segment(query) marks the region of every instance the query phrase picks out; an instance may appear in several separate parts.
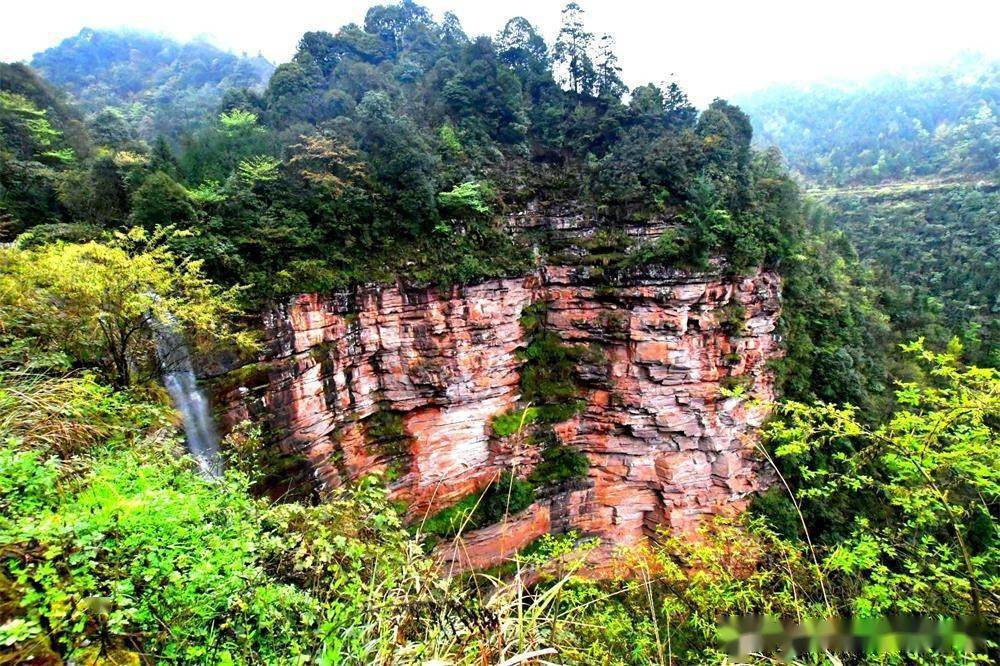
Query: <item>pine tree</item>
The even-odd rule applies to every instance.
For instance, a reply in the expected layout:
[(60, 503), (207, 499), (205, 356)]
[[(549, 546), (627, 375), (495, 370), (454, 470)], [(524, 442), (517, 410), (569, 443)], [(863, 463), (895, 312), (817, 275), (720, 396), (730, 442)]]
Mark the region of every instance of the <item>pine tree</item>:
[(596, 91), (598, 96), (603, 97), (619, 98), (628, 90), (620, 76), (621, 71), (615, 51), (615, 42), (612, 35), (606, 33), (601, 35), (598, 50), (596, 68)]
[(554, 48), (554, 63), (561, 71), (562, 82), (568, 85), (570, 89), (579, 94), (589, 94), (593, 91), (595, 75), (593, 62), (590, 54), (594, 35), (584, 28), (584, 10), (575, 2), (571, 2), (562, 10), (562, 26)]

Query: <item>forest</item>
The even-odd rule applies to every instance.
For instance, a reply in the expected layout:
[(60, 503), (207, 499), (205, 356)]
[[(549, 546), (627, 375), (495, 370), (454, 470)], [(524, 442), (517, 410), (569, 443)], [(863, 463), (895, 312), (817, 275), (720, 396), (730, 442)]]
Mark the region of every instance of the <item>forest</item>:
[(885, 75), (852, 87), (829, 84), (805, 87), (785, 86), (758, 91), (738, 101), (753, 118), (759, 142), (780, 146), (791, 168), (813, 182), (839, 186), (881, 183), (923, 177), (945, 178), (975, 174), (989, 178), (1000, 166), (1000, 134), (998, 130), (1000, 65), (982, 56), (966, 54), (945, 65), (909, 77)]
[(894, 327), (910, 340), (921, 336), (941, 347), (952, 334), (964, 339), (969, 360), (994, 367), (998, 365), (998, 270), (1000, 214), (997, 197), (1000, 151), (1000, 87), (997, 62), (967, 54), (950, 64), (911, 77), (883, 76), (851, 90), (831, 86), (773, 88), (750, 95), (740, 103), (751, 114), (758, 144), (778, 146), (811, 197), (829, 208), (826, 227), (844, 232), (882, 286), (881, 309), (893, 319)]
[[(398, 664), (733, 664), (722, 647), (719, 617), (757, 615), (792, 620), (906, 615), (971, 619), (978, 642), (959, 632), (925, 652), (752, 654), (748, 663), (857, 664), (994, 663), (1000, 649), (1000, 370), (1000, 189), (1000, 82), (997, 63), (972, 58), (966, 76), (877, 81), (861, 91), (777, 89), (696, 109), (678, 82), (626, 87), (612, 36), (593, 31), (577, 2), (567, 4), (553, 44), (524, 18), (513, 17), (492, 36), (469, 36), (452, 12), (438, 20), (412, 0), (369, 8), (362, 23), (303, 34), (292, 59), (282, 64), (134, 32), (87, 29), (25, 62), (0, 65), (0, 664)], [(769, 363), (778, 396), (754, 454), (776, 480), (742, 512), (704, 522), (695, 535), (658, 530), (648, 543), (617, 553), (611, 575), (587, 576), (596, 540), (575, 530), (543, 535), (499, 567), (450, 576), (434, 553), (437, 542), (517, 515), (545, 489), (587, 476), (587, 456), (567, 446), (549, 446), (532, 474), (505, 473), (463, 501), (414, 523), (393, 495), (388, 471), (322, 490), (276, 444), (279, 434), (249, 419), (221, 437), (222, 475), (207, 479), (185, 447), (186, 430), (164, 385), (163, 322), (184, 335), (196, 364), (237, 366), (248, 375), (264, 353), (259, 314), (302, 293), (338, 294), (367, 284), (448, 292), (494, 279), (522, 277), (550, 265), (568, 265), (591, 276), (597, 293), (640, 271), (670, 270), (739, 281), (763, 269), (781, 276), (780, 356)], [(492, 418), (493, 437), (548, 436), (575, 414), (580, 368), (601, 361), (593, 350), (559, 343), (526, 311), (520, 324), (534, 336), (520, 353), (523, 409)], [(570, 244), (545, 230), (515, 228), (508, 221), (539, 201), (594, 222), (594, 234)], [(403, 441), (400, 416), (385, 410), (365, 424), (375, 440)], [(754, 402), (739, 382), (719, 387), (720, 400)], [(738, 337), (745, 313), (733, 310), (724, 329)], [(654, 225), (662, 232), (636, 238), (628, 229)]]

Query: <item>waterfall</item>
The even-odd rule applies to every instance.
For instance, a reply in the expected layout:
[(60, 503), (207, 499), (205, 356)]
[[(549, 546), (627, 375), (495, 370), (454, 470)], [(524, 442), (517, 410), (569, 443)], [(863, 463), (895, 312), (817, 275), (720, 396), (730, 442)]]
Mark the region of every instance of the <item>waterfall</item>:
[(158, 356), (163, 371), (162, 380), (176, 408), (180, 413), (189, 450), (197, 462), (203, 477), (218, 478), (222, 472), (222, 462), (218, 446), (219, 438), (210, 412), (209, 403), (205, 395), (198, 386), (188, 346), (175, 326), (154, 319), (152, 327)]

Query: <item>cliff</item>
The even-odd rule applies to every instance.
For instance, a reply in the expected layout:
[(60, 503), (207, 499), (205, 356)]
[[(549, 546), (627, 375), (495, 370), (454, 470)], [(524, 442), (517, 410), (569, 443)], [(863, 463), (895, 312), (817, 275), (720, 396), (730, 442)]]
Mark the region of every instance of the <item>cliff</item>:
[[(524, 478), (539, 464), (545, 447), (560, 446), (587, 455), (587, 473), (539, 484), (531, 506), (501, 522), (462, 535), (459, 542), (438, 547), (440, 554), (460, 568), (491, 566), (545, 532), (574, 530), (601, 538), (598, 557), (616, 546), (636, 542), (657, 529), (690, 530), (706, 515), (739, 510), (766, 479), (754, 454), (756, 432), (773, 397), (773, 383), (765, 363), (781, 354), (774, 330), (781, 304), (778, 276), (765, 270), (743, 279), (661, 270), (593, 279), (586, 268), (554, 267), (527, 276), (441, 291), (370, 287), (330, 296), (302, 295), (266, 313), (267, 352), (257, 374), (223, 396), (225, 426), (250, 418), (263, 418), (284, 451), (304, 453), (324, 488), (376, 470), (385, 471), (395, 498), (406, 502), (409, 519), (416, 523), (486, 487), (507, 469)], [(573, 395), (562, 421), (496, 434), (490, 423), (522, 406), (524, 352), (540, 329), (573, 351)]]

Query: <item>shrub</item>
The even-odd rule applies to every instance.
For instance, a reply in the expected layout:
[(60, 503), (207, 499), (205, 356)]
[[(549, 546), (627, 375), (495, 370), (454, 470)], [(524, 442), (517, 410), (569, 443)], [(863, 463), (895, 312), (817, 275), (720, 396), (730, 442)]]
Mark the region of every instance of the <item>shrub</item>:
[(720, 325), (725, 332), (730, 335), (741, 335), (746, 329), (746, 312), (745, 307), (741, 304), (733, 302), (728, 304), (722, 309), (719, 321)]
[(575, 366), (583, 351), (578, 347), (564, 344), (555, 333), (543, 330), (536, 334), (533, 340), (521, 353), (524, 363), (521, 369), (521, 387), (523, 399), (536, 404), (548, 404), (570, 400), (576, 397), (578, 392), (575, 380)]
[(535, 501), (534, 491), (531, 483), (515, 477), (508, 472), (504, 472), (499, 479), (490, 484), (484, 491), (467, 496), (455, 504), (435, 514), (424, 521), (422, 527), (423, 533), (443, 538), (450, 538), (466, 530), (473, 530), (497, 523), (507, 515), (513, 515), (525, 509)]
[(437, 195), (437, 203), (444, 217), (464, 218), (490, 215), (490, 209), (487, 201), (491, 195), (489, 188), (486, 184), (478, 182), (468, 181), (455, 186), (451, 191), (441, 192)]
[(587, 476), (590, 465), (589, 459), (585, 454), (565, 445), (557, 444), (544, 449), (541, 454), (542, 459), (529, 476), (527, 480), (537, 486), (556, 485), (569, 480)]
[(455, 504), (438, 512), (424, 520), (420, 529), (423, 533), (444, 538), (449, 538), (457, 534), (466, 528), (472, 529), (470, 517), (476, 509), (481, 497), (479, 493), (473, 493), (463, 498)]
[(536, 421), (539, 417), (539, 408), (535, 407), (528, 407), (499, 414), (493, 417), (491, 421), (491, 427), (493, 434), (499, 437), (506, 437), (520, 431), (524, 427)]

